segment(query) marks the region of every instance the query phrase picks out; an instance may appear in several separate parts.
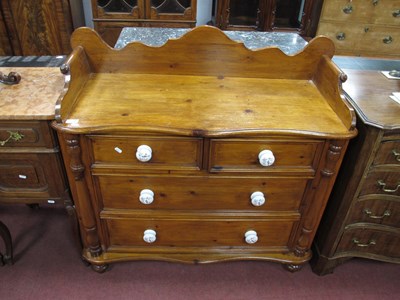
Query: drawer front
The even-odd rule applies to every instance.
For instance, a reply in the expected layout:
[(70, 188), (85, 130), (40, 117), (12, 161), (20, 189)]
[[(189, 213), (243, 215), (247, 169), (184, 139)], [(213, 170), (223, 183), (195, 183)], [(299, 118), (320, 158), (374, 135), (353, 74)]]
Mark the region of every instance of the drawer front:
[[(255, 140), (211, 140), (211, 144), (209, 170), (213, 172), (272, 172), (287, 171), (291, 172), (302, 171), (313, 171), (319, 156), (317, 154), (322, 147), (323, 143), (314, 141), (295, 141)], [(270, 166), (262, 166), (259, 159), (259, 154), (265, 150), (270, 150), (274, 157), (274, 163)]]
[[(289, 240), (293, 225), (293, 221), (259, 221), (250, 219), (238, 221), (236, 220), (204, 220), (194, 217), (190, 219), (166, 220), (144, 219), (140, 220), (126, 219), (107, 219), (105, 220), (109, 235), (110, 246), (132, 246), (155, 247), (159, 246), (166, 247), (247, 247), (253, 248), (266, 247), (284, 247), (288, 246)], [(143, 240), (145, 231), (150, 229), (156, 231), (156, 240), (152, 243), (147, 243)], [(245, 234), (249, 231), (255, 231), (258, 238), (257, 242), (253, 244), (246, 243), (245, 238)]]
[(377, 152), (374, 160), (373, 165), (387, 165), (385, 164), (398, 165), (400, 168), (400, 142), (399, 140), (396, 140), (392, 141), (388, 141), (382, 142)]
[(400, 26), (400, 0), (388, 0), (384, 1), (380, 0), (376, 6), (374, 8), (374, 16), (373, 20), (375, 24), (380, 24), (396, 26)]
[(372, 172), (368, 173), (367, 177), (363, 185), (360, 195), (361, 196), (372, 194), (378, 194), (392, 196), (400, 196), (400, 172), (392, 172), (386, 171), (388, 172)]
[(336, 50), (340, 51), (343, 50), (352, 50), (353, 52), (360, 40), (360, 36), (364, 33), (362, 27), (351, 25), (344, 23), (340, 23), (320, 22), (319, 24), (318, 31), (317, 35), (323, 35), (329, 38), (334, 42)]
[(348, 252), (352, 251), (361, 253), (365, 253), (379, 255), (396, 258), (400, 258), (400, 234), (392, 232), (381, 230), (369, 228), (352, 228), (345, 231), (338, 246), (337, 253), (344, 252)]
[(348, 1), (350, 0), (331, 0), (329, 1), (324, 1), (323, 9), (322, 13), (321, 20), (325, 20), (349, 22), (367, 22), (372, 19), (374, 12), (374, 7), (372, 1), (358, 0)]
[[(131, 137), (91, 136), (90, 138), (93, 150), (93, 159), (95, 164), (110, 164), (118, 167), (137, 168), (142, 172), (148, 169), (173, 169), (178, 170), (182, 169), (197, 170), (201, 168), (202, 158), (202, 150), (203, 144), (202, 139), (194, 138), (166, 138), (156, 137), (152, 138), (144, 137)], [(137, 152), (140, 145), (147, 145), (151, 149), (150, 154), (150, 158), (147, 162), (140, 161), (137, 157)]]
[[(134, 209), (173, 209), (196, 210), (222, 210), (226, 209), (264, 211), (297, 211), (307, 184), (307, 179), (301, 178), (239, 178), (207, 177), (176, 177), (138, 176), (123, 177), (117, 176), (98, 176), (97, 180), (101, 192), (103, 204), (105, 208)], [(140, 196), (149, 197), (147, 190), (151, 190), (150, 199), (140, 201)], [(264, 203), (260, 202), (260, 196), (264, 198)], [(252, 194), (259, 191), (263, 194)]]
[(28, 122), (0, 122), (0, 148), (13, 147), (53, 147), (55, 143), (53, 138), (54, 134), (46, 121), (38, 122)]
[(374, 52), (394, 54), (398, 55), (398, 50), (400, 47), (400, 28), (389, 27), (383, 26), (372, 26), (366, 25), (361, 27), (365, 30), (361, 38), (361, 43), (358, 43), (356, 48), (362, 51), (367, 52)]
[(354, 207), (351, 212), (350, 223), (355, 223), (362, 222), (373, 223), (396, 227), (400, 227), (400, 201), (395, 201), (385, 200), (377, 198), (378, 199), (370, 199), (356, 202)]
[(59, 153), (40, 153), (36, 154), (24, 153), (11, 153), (13, 154), (0, 153), (0, 198), (16, 198), (20, 197), (24, 198), (51, 197), (61, 197), (65, 191), (66, 187), (65, 179), (60, 161)]

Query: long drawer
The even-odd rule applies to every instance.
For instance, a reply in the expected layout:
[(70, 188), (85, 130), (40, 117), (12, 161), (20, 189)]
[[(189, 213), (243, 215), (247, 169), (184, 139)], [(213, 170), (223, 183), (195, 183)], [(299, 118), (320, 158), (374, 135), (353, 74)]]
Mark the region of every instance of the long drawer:
[(400, 258), (400, 229), (394, 230), (390, 230), (386, 227), (382, 226), (381, 228), (368, 226), (360, 226), (362, 225), (346, 229), (341, 239), (337, 249), (337, 253), (344, 252), (355, 252), (378, 255), (395, 258)]
[[(373, 165), (396, 165), (400, 167), (400, 140), (388, 140), (390, 141), (385, 141), (381, 143), (374, 160)], [(400, 168), (399, 171), (400, 173)]]
[(387, 226), (400, 227), (400, 201), (392, 200), (386, 200), (374, 197), (373, 199), (359, 200), (357, 201), (352, 209), (351, 216), (349, 220), (349, 223), (365, 222), (385, 225)]
[[(107, 228), (109, 241), (108, 246), (141, 246), (151, 248), (160, 246), (165, 247), (248, 247), (256, 248), (263, 247), (287, 247), (290, 241), (290, 237), (295, 220), (261, 220), (253, 218), (239, 220), (237, 219), (203, 219), (193, 216), (192, 218), (180, 219), (161, 219), (147, 218), (138, 220), (136, 219), (118, 219), (108, 218), (104, 220)], [(250, 240), (247, 243), (246, 238)]]
[(0, 198), (18, 197), (59, 197), (64, 193), (65, 189), (64, 176), (62, 171), (59, 153), (3, 153), (0, 157)]
[[(275, 211), (298, 211), (308, 180), (307, 178), (259, 178), (207, 176), (127, 176), (95, 176), (101, 192), (103, 206), (107, 208), (130, 209), (175, 209), (198, 210), (253, 210), (258, 211), (262, 210)], [(145, 196), (149, 196), (151, 201), (146, 201)]]
[(362, 188), (360, 195), (361, 196), (372, 194), (376, 194), (394, 196), (400, 196), (400, 173), (397, 171), (370, 171), (367, 176)]
[(32, 121), (17, 122), (7, 121), (2, 121), (0, 125), (0, 149), (10, 147), (45, 147), (50, 148), (54, 147), (54, 134), (51, 130), (46, 122)]

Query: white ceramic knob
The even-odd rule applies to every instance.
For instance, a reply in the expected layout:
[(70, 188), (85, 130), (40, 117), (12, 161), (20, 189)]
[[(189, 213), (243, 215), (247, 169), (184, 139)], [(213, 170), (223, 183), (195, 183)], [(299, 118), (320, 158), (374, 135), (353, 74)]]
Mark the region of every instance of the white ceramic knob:
[(264, 205), (264, 204), (266, 200), (264, 194), (261, 192), (257, 191), (253, 193), (252, 193), (250, 197), (251, 198), (251, 202), (253, 206), (260, 206)]
[(245, 239), (246, 243), (251, 244), (253, 244), (257, 242), (258, 240), (257, 232), (253, 230), (250, 230), (245, 233)]
[(147, 243), (152, 243), (156, 241), (156, 232), (154, 230), (150, 229), (144, 231), (143, 240)]
[(154, 192), (149, 189), (145, 189), (140, 192), (139, 200), (142, 204), (146, 204), (147, 205), (153, 203), (154, 199)]
[(273, 165), (275, 161), (275, 157), (272, 151), (270, 150), (264, 150), (260, 152), (258, 156), (260, 164), (263, 166), (269, 166)]
[(136, 153), (136, 157), (139, 161), (143, 162), (147, 162), (151, 160), (152, 156), (152, 149), (147, 145), (140, 145), (137, 149)]

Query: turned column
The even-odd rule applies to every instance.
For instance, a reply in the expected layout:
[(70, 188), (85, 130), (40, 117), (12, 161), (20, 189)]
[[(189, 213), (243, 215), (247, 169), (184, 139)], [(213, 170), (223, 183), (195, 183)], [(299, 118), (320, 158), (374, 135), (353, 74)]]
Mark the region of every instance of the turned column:
[(85, 174), (85, 167), (82, 162), (79, 136), (67, 134), (63, 134), (64, 139), (69, 161), (69, 173), (72, 174), (73, 186), (71, 188), (74, 195), (74, 201), (79, 209), (77, 212), (81, 222), (82, 236), (83, 244), (87, 247), (89, 252), (92, 257), (99, 257), (102, 253), (102, 249), (99, 240), (95, 216), (91, 201), (91, 199), (84, 174)]

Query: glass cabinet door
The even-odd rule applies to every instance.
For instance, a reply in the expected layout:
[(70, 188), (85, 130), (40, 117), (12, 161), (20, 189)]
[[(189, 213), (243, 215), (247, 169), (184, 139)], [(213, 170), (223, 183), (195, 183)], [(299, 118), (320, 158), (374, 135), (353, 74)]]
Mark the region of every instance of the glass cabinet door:
[(147, 18), (154, 19), (160, 19), (171, 18), (172, 15), (175, 20), (193, 18), (192, 13), (194, 13), (196, 9), (191, 9), (196, 5), (197, 1), (193, 0), (147, 0), (146, 5), (146, 12)]
[(293, 28), (298, 29), (301, 27), (304, 9), (305, 0), (275, 0), (275, 11), (273, 24), (274, 28)]
[(259, 28), (260, 24), (260, 0), (230, 0), (228, 10), (229, 15), (228, 22), (230, 25), (239, 26), (245, 26), (249, 27)]
[(158, 13), (165, 13), (182, 14), (186, 11), (185, 10), (191, 6), (191, 0), (152, 0), (150, 1), (151, 7), (156, 9)]
[(141, 6), (141, 0), (97, 0), (98, 15), (102, 17), (108, 17), (112, 18), (113, 17), (117, 18), (122, 15), (132, 15), (135, 17), (139, 17), (139, 14)]

